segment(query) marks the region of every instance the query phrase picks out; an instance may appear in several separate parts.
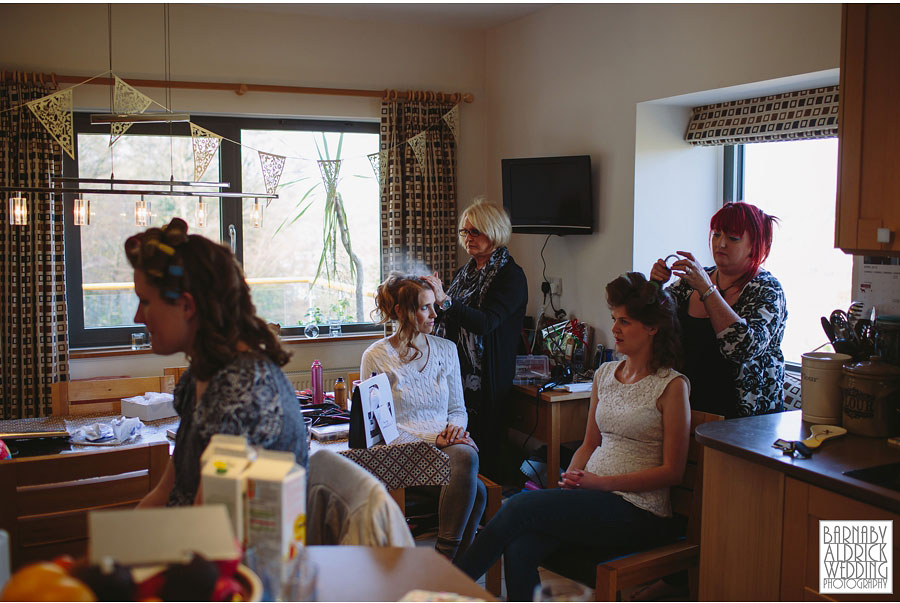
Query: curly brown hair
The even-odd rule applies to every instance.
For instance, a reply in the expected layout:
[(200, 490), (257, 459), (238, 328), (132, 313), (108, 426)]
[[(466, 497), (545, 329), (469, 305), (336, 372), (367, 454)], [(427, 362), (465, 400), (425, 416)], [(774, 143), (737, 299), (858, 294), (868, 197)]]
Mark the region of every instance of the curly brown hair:
[(682, 349), (679, 322), (674, 301), (669, 294), (660, 287), (659, 283), (648, 280), (641, 272), (627, 272), (606, 285), (607, 301), (610, 308), (623, 307), (630, 318), (636, 320), (649, 327), (656, 327), (657, 331), (653, 338), (651, 358), (651, 368), (655, 370), (662, 368), (679, 368), (682, 360)]
[(286, 365), (291, 355), (283, 349), (278, 338), (257, 314), (242, 270), (229, 248), (199, 235), (188, 235), (188, 224), (180, 218), (173, 218), (168, 225), (161, 228), (152, 228), (128, 238), (125, 243), (125, 253), (132, 267), (143, 272), (150, 284), (158, 288), (164, 301), (174, 303), (184, 293), (190, 293), (195, 302), (198, 328), (190, 355), (191, 371), (197, 379), (205, 381), (237, 357), (239, 341), (267, 356), (279, 366)]
[(419, 276), (405, 274), (398, 272), (391, 272), (385, 281), (378, 286), (375, 301), (376, 307), (373, 315), (377, 316), (379, 324), (383, 324), (389, 321), (396, 321), (399, 325), (397, 334), (400, 342), (407, 349), (401, 357), (404, 362), (409, 362), (420, 357), (423, 352), (416, 347), (413, 341), (418, 333), (418, 329), (415, 316), (419, 305), (419, 296), (422, 291), (432, 290), (428, 282)]

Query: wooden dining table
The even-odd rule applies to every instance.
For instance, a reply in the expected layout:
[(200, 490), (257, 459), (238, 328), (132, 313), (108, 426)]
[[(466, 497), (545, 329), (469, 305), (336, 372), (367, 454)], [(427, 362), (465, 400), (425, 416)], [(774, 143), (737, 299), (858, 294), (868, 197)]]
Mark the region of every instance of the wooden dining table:
[(408, 548), (349, 546), (308, 546), (306, 550), (310, 560), (317, 566), (317, 601), (397, 601), (411, 591), (417, 589), (440, 592), (448, 592), (493, 602), (495, 598), (431, 547), (412, 547)]

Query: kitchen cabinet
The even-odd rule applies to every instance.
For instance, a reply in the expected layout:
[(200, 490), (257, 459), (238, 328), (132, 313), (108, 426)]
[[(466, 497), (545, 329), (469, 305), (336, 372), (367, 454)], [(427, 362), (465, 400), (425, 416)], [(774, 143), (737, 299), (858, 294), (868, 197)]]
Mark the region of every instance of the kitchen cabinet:
[[(839, 136), (840, 141), (835, 246), (849, 253), (873, 255), (900, 255), (900, 168), (900, 114), (897, 103), (900, 93), (900, 6), (896, 4), (845, 4), (843, 8), (840, 89)], [(879, 227), (891, 231), (890, 243), (880, 243), (876, 238)]]
[[(896, 524), (900, 523), (900, 516), (881, 509), (792, 478), (785, 478), (784, 535), (782, 546), (782, 557), (785, 561), (785, 569), (782, 573), (780, 601), (897, 601), (896, 595), (889, 594), (869, 596), (832, 594), (824, 595), (819, 593), (819, 520), (894, 520)], [(893, 545), (893, 559), (900, 559), (900, 542), (894, 540)]]

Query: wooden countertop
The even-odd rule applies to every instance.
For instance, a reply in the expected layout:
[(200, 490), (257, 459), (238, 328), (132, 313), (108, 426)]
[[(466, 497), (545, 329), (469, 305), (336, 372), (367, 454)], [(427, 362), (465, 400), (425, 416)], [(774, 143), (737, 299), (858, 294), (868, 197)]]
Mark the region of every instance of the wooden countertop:
[(900, 514), (900, 492), (843, 475), (845, 471), (867, 468), (900, 461), (900, 449), (889, 446), (886, 438), (872, 438), (848, 434), (825, 441), (808, 460), (785, 455), (771, 445), (776, 439), (801, 440), (810, 436), (810, 424), (802, 421), (800, 410), (708, 423), (698, 426), (696, 433), (697, 440), (706, 446), (782, 472), (797, 479)]

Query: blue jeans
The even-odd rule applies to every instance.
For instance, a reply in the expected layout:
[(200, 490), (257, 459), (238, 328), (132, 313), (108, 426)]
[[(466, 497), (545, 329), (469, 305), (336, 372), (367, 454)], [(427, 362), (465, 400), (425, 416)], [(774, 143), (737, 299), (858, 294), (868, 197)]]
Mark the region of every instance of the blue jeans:
[(479, 579), (503, 554), (508, 601), (531, 601), (534, 588), (540, 581), (537, 568), (546, 557), (561, 547), (570, 546), (596, 547), (601, 560), (605, 550), (609, 556), (642, 550), (672, 539), (673, 525), (670, 518), (661, 518), (635, 506), (614, 493), (590, 490), (549, 489), (521, 493), (510, 498), (497, 514), (479, 534), (470, 548), (457, 559), (456, 564), (473, 579)]

